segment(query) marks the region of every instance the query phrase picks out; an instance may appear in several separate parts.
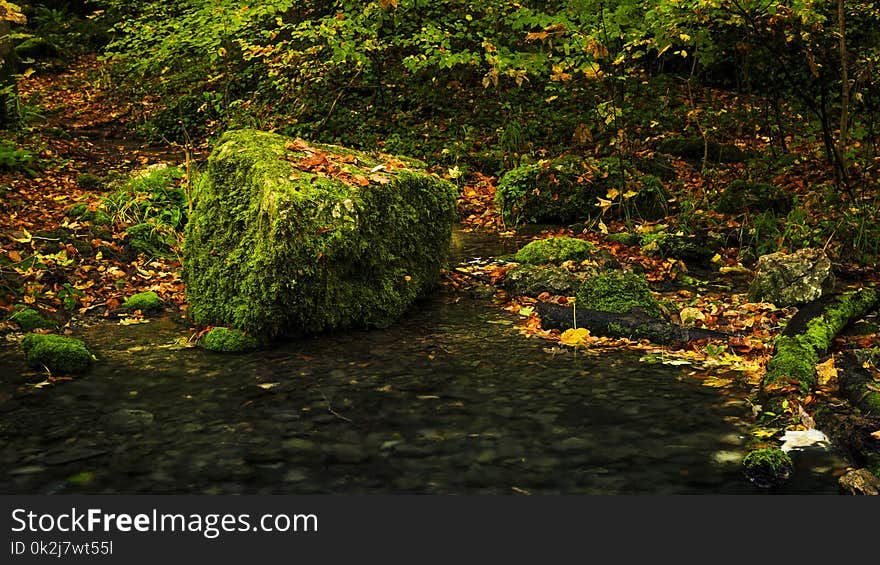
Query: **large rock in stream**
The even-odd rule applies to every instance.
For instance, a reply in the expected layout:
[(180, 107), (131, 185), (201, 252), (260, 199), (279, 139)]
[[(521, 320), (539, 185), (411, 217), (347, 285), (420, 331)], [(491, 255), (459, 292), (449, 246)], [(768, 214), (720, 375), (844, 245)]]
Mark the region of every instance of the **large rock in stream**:
[(227, 132), (209, 159), (206, 173), (199, 178), (197, 205), (187, 228), (183, 273), (191, 315), (198, 324), (236, 327), (262, 339), (286, 333), (311, 333), (335, 328), (388, 326), (435, 284), (448, 253), (454, 216), (455, 191), (451, 184), (419, 169), (420, 164), (412, 160), (384, 155), (377, 156), (333, 146), (314, 144), (252, 129)]
[(835, 282), (831, 262), (822, 249), (805, 248), (790, 254), (780, 252), (761, 256), (756, 264), (756, 274), (749, 288), (749, 300), (755, 302), (760, 301), (771, 302), (781, 307), (798, 305), (814, 301), (833, 288)]

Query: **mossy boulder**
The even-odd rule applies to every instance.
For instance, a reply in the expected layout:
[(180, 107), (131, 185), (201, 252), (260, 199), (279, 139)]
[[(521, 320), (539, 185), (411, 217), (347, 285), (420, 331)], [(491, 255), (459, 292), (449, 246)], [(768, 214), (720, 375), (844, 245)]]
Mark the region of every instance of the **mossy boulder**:
[(531, 241), (514, 254), (515, 262), (533, 264), (558, 264), (568, 261), (574, 261), (579, 263), (594, 257), (599, 250), (596, 246), (589, 242), (581, 239), (569, 237), (550, 237)]
[(751, 451), (744, 457), (742, 462), (745, 475), (752, 483), (761, 488), (773, 488), (781, 486), (790, 479), (794, 470), (793, 461), (788, 454), (779, 449), (771, 448), (764, 448)]
[(576, 305), (585, 309), (616, 313), (626, 313), (635, 308), (639, 309), (645, 314), (653, 318), (663, 319), (664, 315), (662, 308), (651, 292), (646, 280), (643, 276), (626, 272), (610, 272), (592, 278), (585, 282), (578, 291)]
[(153, 290), (132, 295), (126, 299), (120, 308), (127, 312), (134, 312), (139, 310), (144, 314), (154, 314), (160, 311), (163, 306), (163, 301)]
[(94, 357), (81, 340), (66, 337), (53, 334), (33, 334), (26, 335), (20, 343), (27, 357), (29, 364), (37, 368), (47, 367), (52, 373), (77, 374), (86, 371), (93, 363)]
[(187, 228), (183, 271), (190, 313), (198, 324), (235, 327), (260, 340), (286, 333), (310, 333), (345, 327), (386, 327), (395, 321), (413, 302), (434, 287), (449, 250), (456, 192), (452, 184), (418, 169), (418, 162), (386, 155), (377, 156), (333, 146), (318, 145), (256, 130), (227, 131), (209, 159), (206, 171), (199, 180), (197, 205)]
[(581, 279), (569, 270), (564, 268), (553, 266), (542, 266), (526, 264), (522, 264), (509, 269), (505, 275), (503, 287), (514, 295), (536, 297), (544, 292), (548, 292), (553, 295), (573, 296), (581, 283)]
[(787, 214), (793, 206), (793, 199), (791, 195), (786, 193), (781, 189), (771, 184), (738, 179), (731, 182), (722, 193), (715, 205), (715, 211), (727, 214), (739, 214), (746, 211), (761, 212), (771, 212), (777, 215)]
[(230, 353), (251, 351), (259, 348), (261, 344), (260, 340), (248, 335), (241, 331), (233, 328), (221, 327), (214, 327), (205, 334), (200, 340), (199, 345), (205, 349), (217, 352), (226, 352)]
[(711, 140), (705, 141), (699, 137), (688, 137), (686, 138), (672, 138), (662, 141), (657, 147), (658, 152), (690, 160), (702, 160), (705, 155), (709, 161), (717, 163), (728, 163), (743, 162), (748, 158), (748, 154), (733, 144), (724, 144)]
[(835, 283), (831, 261), (822, 249), (805, 248), (790, 254), (779, 252), (761, 256), (757, 262), (755, 276), (750, 285), (748, 295), (751, 302), (770, 302), (780, 307), (798, 305), (816, 300), (832, 289)]
[(35, 310), (30, 308), (26, 308), (16, 311), (9, 319), (17, 323), (23, 332), (31, 332), (36, 329), (53, 329), (57, 328), (57, 323), (42, 316)]

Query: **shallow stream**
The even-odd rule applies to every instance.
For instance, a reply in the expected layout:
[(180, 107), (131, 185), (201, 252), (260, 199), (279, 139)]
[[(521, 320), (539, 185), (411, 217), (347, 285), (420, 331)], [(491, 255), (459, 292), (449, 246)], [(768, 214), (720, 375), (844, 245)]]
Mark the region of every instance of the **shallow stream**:
[[(595, 357), (572, 351), (549, 353), (547, 341), (521, 336), (513, 326), (516, 316), (473, 294), (440, 290), (390, 329), (341, 333), (280, 343), (266, 351), (243, 355), (222, 355), (178, 345), (191, 331), (169, 317), (126, 327), (110, 320), (77, 331), (100, 359), (93, 370), (78, 379), (39, 389), (25, 384), (41, 381), (14, 343), (0, 344), (0, 493), (261, 494), (319, 493), (590, 494), (676, 494), (761, 493), (742, 476), (740, 464), (748, 431), (750, 406), (703, 385), (683, 367), (641, 364), (638, 353), (609, 351)], [(794, 455), (797, 473), (780, 493), (835, 494), (838, 486), (833, 472), (846, 464), (834, 454)], [(457, 252), (461, 261), (509, 252), (510, 242), (457, 233)]]

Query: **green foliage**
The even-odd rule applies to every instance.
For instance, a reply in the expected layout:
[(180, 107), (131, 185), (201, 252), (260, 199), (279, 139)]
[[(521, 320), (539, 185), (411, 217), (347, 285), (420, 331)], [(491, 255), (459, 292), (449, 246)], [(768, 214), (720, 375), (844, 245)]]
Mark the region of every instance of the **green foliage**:
[(33, 172), (31, 167), (36, 164), (36, 158), (33, 153), (27, 150), (19, 148), (11, 141), (3, 140), (0, 143), (0, 170), (20, 170)]
[(16, 311), (9, 319), (17, 323), (23, 332), (31, 332), (36, 329), (57, 329), (57, 324), (53, 321), (49, 320), (41, 316), (36, 310), (30, 308), (27, 308)]
[(181, 230), (185, 224), (188, 204), (186, 192), (180, 183), (184, 173), (180, 168), (173, 166), (168, 167), (157, 167), (137, 172), (115, 189), (113, 193), (104, 198), (103, 207), (119, 221), (127, 223), (151, 223), (168, 226), (173, 230)]
[(620, 313), (625, 313), (634, 308), (640, 308), (651, 317), (662, 318), (663, 314), (661, 307), (649, 289), (646, 279), (640, 275), (624, 272), (612, 272), (594, 277), (581, 286), (577, 294), (577, 306), (593, 310)]
[(769, 212), (777, 215), (788, 213), (792, 206), (792, 196), (772, 184), (746, 181), (740, 178), (730, 183), (718, 199), (715, 205), (716, 211), (728, 214), (739, 214), (749, 210), (756, 212)]
[(75, 374), (84, 372), (93, 364), (94, 357), (81, 340), (66, 337), (52, 334), (41, 334), (29, 333), (22, 339), (21, 344), (29, 363), (36, 368), (45, 368), (53, 373), (70, 374)]

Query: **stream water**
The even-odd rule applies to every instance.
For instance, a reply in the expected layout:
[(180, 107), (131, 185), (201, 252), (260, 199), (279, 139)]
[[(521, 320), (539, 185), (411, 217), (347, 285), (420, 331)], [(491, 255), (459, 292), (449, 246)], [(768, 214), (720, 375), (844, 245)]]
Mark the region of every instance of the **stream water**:
[[(609, 351), (595, 357), (572, 351), (549, 354), (547, 341), (521, 336), (513, 326), (516, 317), (469, 293), (440, 290), (388, 330), (354, 331), (279, 343), (268, 350), (244, 355), (224, 355), (178, 346), (191, 330), (167, 317), (131, 326), (105, 321), (77, 330), (100, 359), (89, 374), (42, 389), (25, 385), (41, 380), (14, 343), (0, 344), (0, 493), (250, 494), (332, 493), (573, 494), (701, 494), (761, 492), (743, 477), (739, 463), (745, 449), (750, 406), (702, 385), (684, 368), (640, 363), (638, 353)], [(834, 494), (838, 491), (834, 471), (846, 464), (832, 453), (817, 455), (795, 455), (796, 475), (780, 493)], [(457, 254), (461, 260), (508, 252), (512, 242), (457, 233)]]

